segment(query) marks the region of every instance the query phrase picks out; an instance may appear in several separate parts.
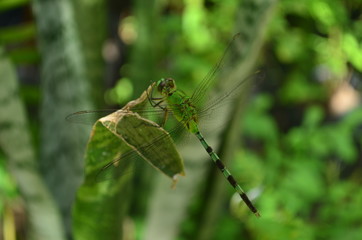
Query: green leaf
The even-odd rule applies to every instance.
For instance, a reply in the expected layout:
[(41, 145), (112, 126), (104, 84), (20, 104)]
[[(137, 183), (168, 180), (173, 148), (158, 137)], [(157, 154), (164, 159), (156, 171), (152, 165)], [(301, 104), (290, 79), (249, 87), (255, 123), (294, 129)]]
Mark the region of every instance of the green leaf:
[[(95, 125), (92, 131), (92, 136), (88, 144), (86, 152), (86, 176), (85, 181), (78, 191), (73, 210), (73, 231), (75, 239), (102, 239), (101, 235), (105, 239), (120, 239), (121, 234), (120, 229), (122, 218), (126, 210), (129, 199), (130, 184), (131, 174), (126, 174), (111, 182), (108, 181), (96, 183), (94, 174), (102, 163), (113, 160), (117, 156), (119, 152), (129, 150), (121, 140), (107, 129), (99, 120)], [(123, 192), (123, 198), (120, 196)]]
[[(86, 150), (85, 159), (86, 163), (85, 170), (85, 181), (78, 191), (73, 211), (73, 226), (75, 239), (119, 239), (122, 235), (122, 219), (128, 207), (130, 196), (132, 174), (123, 174), (126, 172), (132, 171), (133, 157), (129, 157), (137, 154), (157, 169), (175, 181), (178, 175), (184, 175), (183, 161), (177, 151), (173, 141), (169, 134), (155, 123), (142, 117), (138, 113), (130, 111), (132, 108), (141, 106), (146, 103), (147, 97), (146, 91), (140, 98), (127, 104), (124, 108), (98, 120), (93, 127), (90, 139)], [(109, 181), (97, 181), (105, 179)]]

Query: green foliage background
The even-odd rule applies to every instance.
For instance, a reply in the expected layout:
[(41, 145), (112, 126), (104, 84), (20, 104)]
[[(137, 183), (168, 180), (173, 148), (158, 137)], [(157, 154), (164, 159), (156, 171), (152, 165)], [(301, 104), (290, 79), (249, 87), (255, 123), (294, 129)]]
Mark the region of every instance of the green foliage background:
[[(248, 190), (263, 217), (257, 219), (244, 208), (237, 205), (233, 195), (233, 189), (223, 182), (225, 190), (219, 192), (213, 191), (218, 180), (223, 181), (210, 165), (197, 166), (206, 168), (210, 167), (204, 181), (192, 198), (173, 239), (333, 239), (354, 240), (362, 237), (361, 142), (362, 113), (360, 105), (361, 74), (362, 70), (362, 3), (358, 0), (345, 1), (329, 0), (274, 0), (272, 17), (265, 23), (267, 29), (255, 69), (265, 69), (265, 78), (247, 98), (238, 130), (235, 154), (228, 166), (244, 188)], [(236, 19), (241, 1), (236, 0), (132, 1), (66, 1), (74, 13), (75, 33), (70, 42), (79, 41), (79, 50), (84, 58), (86, 81), (90, 82), (88, 101), (93, 102), (94, 108), (122, 105), (139, 96), (151, 82), (169, 76), (177, 80), (178, 86), (189, 94), (218, 60), (238, 25)], [(42, 151), (50, 147), (40, 139), (44, 122), (39, 122), (39, 114), (42, 110), (45, 92), (39, 72), (45, 61), (40, 49), (43, 43), (36, 36), (42, 23), (42, 9), (35, 17), (24, 18), (23, 22), (9, 26), (1, 25), (0, 34), (1, 57), (10, 59), (18, 74), (18, 98), (25, 107), (34, 155), (41, 159)], [(2, 217), (0, 234), (6, 235), (13, 228), (17, 229), (17, 239), (42, 239), (24, 234), (33, 224), (9, 224), (14, 217), (20, 219), (27, 218), (28, 200), (9, 167), (10, 158), (2, 140), (0, 144), (0, 213)], [(157, 176), (151, 173), (135, 171), (136, 178), (131, 195), (127, 196), (127, 200), (132, 202), (123, 225), (124, 232), (132, 234), (129, 239), (147, 239), (146, 233), (152, 223), (149, 217), (152, 205), (151, 194), (157, 183), (149, 181)], [(51, 200), (59, 211), (63, 224), (48, 227), (60, 228), (64, 238), (71, 236), (69, 217), (70, 206), (62, 203), (62, 199), (53, 193)], [(9, 1), (0, 2), (0, 10), (3, 14), (20, 7), (34, 15), (31, 6), (43, 3), (39, 1)], [(206, 217), (211, 208), (207, 203), (221, 195), (223, 200), (217, 207), (212, 221)], [(75, 91), (72, 87), (82, 83), (70, 82), (70, 88), (59, 89), (65, 99)], [(39, 159), (36, 164), (42, 165), (42, 174), (47, 171), (57, 171), (53, 166), (46, 169)], [(44, 177), (44, 182), (51, 193), (56, 187)], [(336, 106), (350, 99), (352, 103), (337, 111)], [(8, 78), (0, 71), (0, 87)], [(8, 126), (1, 122), (0, 135)], [(255, 1), (258, 7), (267, 1)], [(67, 111), (83, 111), (69, 107)], [(56, 37), (62, 30), (53, 30)], [(159, 232), (160, 239), (167, 235)], [(83, 144), (77, 151), (82, 152)], [(34, 75), (30, 69), (39, 73)], [(64, 119), (64, 126), (69, 126)]]

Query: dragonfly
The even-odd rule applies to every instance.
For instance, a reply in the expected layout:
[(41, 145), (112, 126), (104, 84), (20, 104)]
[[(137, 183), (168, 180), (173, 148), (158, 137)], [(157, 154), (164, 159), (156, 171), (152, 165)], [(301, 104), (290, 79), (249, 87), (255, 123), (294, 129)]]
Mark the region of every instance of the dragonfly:
[[(215, 81), (217, 74), (223, 66), (225, 62), (225, 59), (233, 46), (241, 39), (240, 32), (234, 36), (224, 52), (220, 60), (206, 76), (196, 88), (191, 96), (188, 95), (176, 87), (176, 81), (172, 78), (163, 78), (156, 82), (152, 83), (150, 94), (147, 90), (147, 97), (151, 106), (158, 113), (162, 112), (163, 116), (163, 122), (159, 125), (163, 126), (167, 120), (168, 116), (171, 115), (179, 122), (179, 125), (169, 132), (179, 132), (180, 129), (184, 129), (188, 132), (195, 135), (216, 166), (221, 172), (225, 178), (240, 196), (249, 209), (258, 217), (261, 217), (257, 209), (253, 204), (245, 192), (237, 182), (231, 173), (221, 160), (217, 154), (205, 139), (200, 130), (199, 125), (200, 119), (210, 111), (218, 107), (226, 99), (238, 92), (241, 88), (244, 85), (257, 77), (261, 77), (261, 74), (252, 75), (239, 81), (232, 89), (213, 101), (207, 106), (202, 106), (205, 99), (206, 94)], [(112, 165), (112, 163), (105, 165), (107, 166), (101, 169), (104, 171)], [(146, 110), (150, 112), (152, 110)], [(149, 146), (145, 146), (147, 149)]]

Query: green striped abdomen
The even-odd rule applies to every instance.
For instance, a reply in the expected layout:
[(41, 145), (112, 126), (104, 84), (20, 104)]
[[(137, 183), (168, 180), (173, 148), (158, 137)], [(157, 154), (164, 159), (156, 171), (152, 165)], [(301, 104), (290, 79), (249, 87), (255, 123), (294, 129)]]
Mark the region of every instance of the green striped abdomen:
[(213, 161), (218, 168), (240, 196), (249, 208), (255, 215), (259, 217), (260, 215), (246, 194), (240, 186), (236, 181), (229, 171), (221, 161), (219, 157), (218, 156), (208, 144), (200, 132), (196, 132), (198, 133), (195, 133), (197, 137), (202, 144), (205, 149), (210, 156)]
[(159, 92), (164, 98), (160, 102), (166, 100), (168, 104), (168, 108), (173, 112), (174, 117), (186, 127), (188, 131), (195, 134), (215, 164), (229, 182), (240, 196), (249, 208), (256, 216), (260, 216), (257, 210), (251, 202), (246, 194), (239, 185), (229, 171), (221, 161), (218, 156), (208, 144), (199, 131), (198, 126), (198, 117), (196, 108), (192, 102), (191, 98), (187, 96), (181, 91), (176, 89), (176, 85), (174, 80), (170, 78), (162, 79), (157, 82), (157, 88)]

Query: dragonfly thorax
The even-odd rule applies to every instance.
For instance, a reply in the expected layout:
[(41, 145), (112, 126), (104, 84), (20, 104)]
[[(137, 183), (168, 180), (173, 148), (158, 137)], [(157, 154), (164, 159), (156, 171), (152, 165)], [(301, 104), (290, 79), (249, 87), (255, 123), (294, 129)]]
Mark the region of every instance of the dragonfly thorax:
[(157, 85), (157, 89), (160, 94), (164, 96), (170, 96), (176, 91), (176, 87), (175, 80), (171, 78), (165, 78), (167, 79), (162, 78), (162, 79), (158, 81), (156, 85)]

